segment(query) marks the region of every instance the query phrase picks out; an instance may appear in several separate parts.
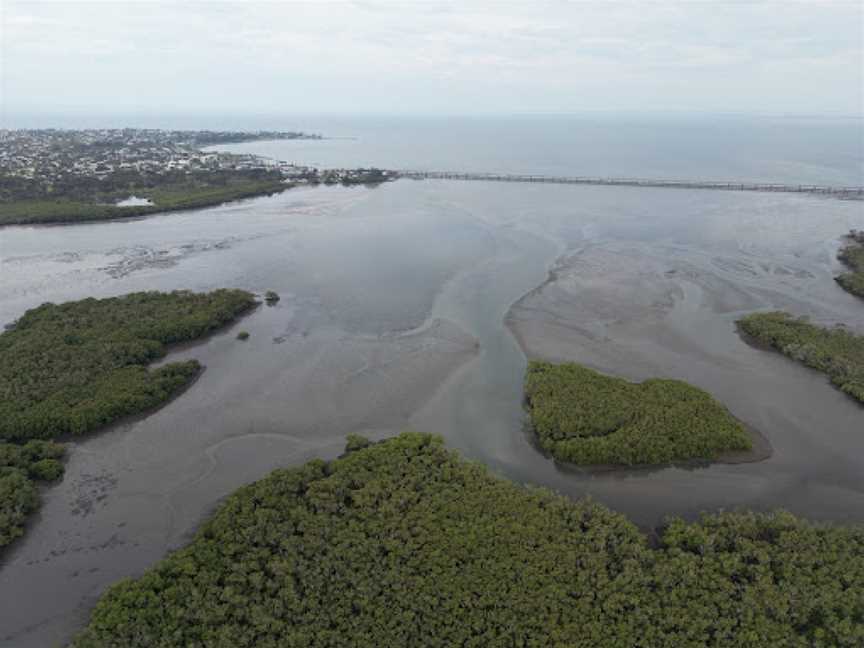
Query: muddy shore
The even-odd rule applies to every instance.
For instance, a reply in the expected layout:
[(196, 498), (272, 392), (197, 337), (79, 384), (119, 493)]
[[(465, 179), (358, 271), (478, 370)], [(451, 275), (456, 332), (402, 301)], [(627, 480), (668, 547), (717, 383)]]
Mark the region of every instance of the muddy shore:
[[(168, 354), (166, 361), (196, 358), (208, 368), (185, 394), (151, 415), (73, 444), (63, 482), (47, 491), (41, 513), (0, 566), (0, 645), (18, 648), (62, 644), (80, 625), (106, 585), (139, 573), (184, 541), (223, 496), (277, 467), (337, 456), (350, 432), (381, 438), (409, 428), (442, 434), (450, 445), (510, 479), (552, 488), (575, 498), (589, 495), (650, 529), (672, 514), (689, 518), (716, 508), (784, 508), (816, 520), (859, 521), (864, 507), (864, 449), (860, 407), (811, 372), (780, 356), (748, 347), (735, 333), (733, 320), (752, 310), (783, 308), (815, 319), (864, 326), (860, 302), (834, 285), (837, 236), (858, 224), (861, 206), (803, 196), (747, 195), (705, 192), (406, 181), (370, 188), (319, 187), (204, 210), (114, 223), (3, 230), (0, 322), (9, 322), (39, 303), (119, 294), (145, 289), (202, 291), (222, 287), (277, 291), (282, 301), (255, 311), (205, 342)], [(736, 417), (764, 433), (776, 452), (764, 462), (573, 474), (536, 452), (523, 433), (522, 386), (526, 357), (573, 360), (635, 381), (659, 375), (686, 380), (714, 394)], [(243, 344), (234, 339), (241, 327), (252, 335)]]

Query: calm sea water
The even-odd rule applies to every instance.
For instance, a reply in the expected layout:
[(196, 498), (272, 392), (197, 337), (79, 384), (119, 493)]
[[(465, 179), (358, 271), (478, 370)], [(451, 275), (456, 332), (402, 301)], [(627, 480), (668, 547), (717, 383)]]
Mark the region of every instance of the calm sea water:
[(299, 126), (306, 131), (355, 138), (345, 142), (295, 142), (289, 148), (277, 143), (255, 149), (276, 156), (289, 151), (295, 161), (323, 166), (378, 166), (388, 168), (578, 175), (636, 176), (666, 178), (691, 178), (851, 184), (861, 184), (864, 171), (864, 128), (861, 121), (781, 118), (705, 117), (694, 118), (563, 116), (557, 117), (418, 119), (301, 120)]
[(330, 167), (376, 166), (385, 168), (554, 174), (632, 176), (667, 178), (748, 180), (805, 183), (864, 184), (864, 118), (787, 116), (588, 114), (502, 117), (325, 117), (288, 114), (246, 117), (218, 116), (164, 116), (148, 115), (60, 117), (17, 116), (8, 120), (10, 126), (121, 127), (301, 130), (343, 140), (239, 145), (228, 150), (247, 150), (274, 156), (288, 155), (291, 161)]
[[(232, 328), (170, 357), (196, 357), (208, 368), (194, 386), (162, 410), (71, 444), (65, 478), (45, 493), (43, 511), (0, 564), (0, 646), (60, 646), (83, 624), (97, 596), (119, 578), (139, 574), (171, 549), (181, 545), (223, 496), (274, 468), (340, 453), (346, 433), (357, 432), (380, 438), (410, 427), (444, 435), (449, 445), (511, 479), (548, 486), (573, 497), (590, 495), (648, 528), (672, 514), (691, 518), (706, 509), (782, 507), (818, 520), (864, 520), (864, 409), (812, 372), (778, 355), (749, 347), (736, 336), (734, 322), (742, 313), (779, 308), (864, 331), (864, 306), (833, 283), (840, 236), (851, 227), (864, 228), (864, 203), (808, 196), (710, 191), (403, 180), (376, 188), (310, 187), (203, 210), (104, 223), (0, 229), (0, 323), (8, 323), (36, 304), (150, 289), (210, 290), (221, 285), (282, 294), (276, 307), (260, 307)], [(196, 128), (296, 128), (347, 138), (234, 145), (227, 147), (325, 167), (377, 166), (552, 173), (724, 178), (862, 184), (862, 123), (847, 120), (704, 118), (335, 119), (118, 120), (112, 124)], [(766, 462), (594, 474), (563, 469), (535, 451), (524, 434), (521, 390), (526, 358), (511, 330), (518, 333), (529, 351), (582, 361), (612, 374), (638, 379), (653, 375), (683, 378), (708, 390), (768, 438), (775, 452)], [(241, 327), (252, 334), (246, 343), (233, 338)]]

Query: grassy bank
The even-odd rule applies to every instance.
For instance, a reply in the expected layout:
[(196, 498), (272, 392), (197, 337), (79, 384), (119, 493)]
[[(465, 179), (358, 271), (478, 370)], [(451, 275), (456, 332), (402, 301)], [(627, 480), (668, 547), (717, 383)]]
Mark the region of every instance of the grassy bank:
[(654, 464), (695, 459), (716, 460), (723, 452), (750, 450), (751, 441), (743, 426), (719, 403), (707, 393), (682, 381), (654, 379), (637, 384), (604, 375), (575, 363), (555, 364), (534, 361), (529, 363), (525, 384), (526, 401), (533, 429), (541, 446), (557, 459), (577, 464), (600, 464), (621, 465)]
[[(208, 207), (240, 199), (272, 194), (284, 191), (289, 186), (279, 180), (239, 180), (223, 185), (213, 185), (189, 183), (170, 184), (153, 187), (133, 187), (120, 194), (103, 196), (92, 201), (85, 201), (62, 198), (55, 200), (40, 199), (0, 203), (0, 225), (64, 223), (105, 220), (158, 213)], [(153, 205), (118, 207), (112, 203), (131, 194), (150, 199)]]
[(858, 335), (839, 327), (829, 328), (813, 325), (803, 318), (797, 319), (785, 312), (754, 313), (738, 321), (739, 330), (751, 337), (810, 367), (826, 373), (833, 384), (857, 400), (864, 403), (864, 336)]
[(838, 259), (844, 263), (851, 271), (835, 277), (836, 282), (847, 291), (859, 297), (864, 298), (864, 231), (851, 230), (847, 237), (847, 243), (839, 250)]
[(527, 489), (489, 475), (483, 466), (463, 461), (434, 437), (413, 433), (370, 446), (352, 438), (353, 452), (332, 463), (316, 460), (296, 469), (280, 470), (232, 495), (187, 546), (166, 558), (138, 579), (120, 582), (103, 595), (83, 633), (72, 644), (78, 648), (181, 646), (282, 647), (356, 646), (471, 647), (537, 646), (673, 647), (860, 646), (864, 641), (864, 529), (815, 526), (786, 514), (729, 513), (706, 517), (696, 524), (671, 520), (657, 548), (650, 548), (636, 527), (623, 517), (589, 501), (574, 502), (542, 489)]

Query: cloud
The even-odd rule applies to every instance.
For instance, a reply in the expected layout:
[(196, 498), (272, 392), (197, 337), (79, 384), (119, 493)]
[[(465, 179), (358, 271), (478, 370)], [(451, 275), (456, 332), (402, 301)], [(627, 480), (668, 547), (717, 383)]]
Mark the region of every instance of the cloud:
[(864, 84), (861, 4), (846, 2), (671, 2), (402, 3), (388, 2), (45, 2), (2, 0), (2, 44), (4, 101), (15, 110), (53, 103), (81, 108), (126, 109), (131, 105), (168, 106), (186, 112), (216, 109), (255, 112), (289, 109), (296, 112), (333, 111), (345, 107), (345, 94), (350, 88), (353, 110), (388, 112), (395, 106), (407, 111), (500, 112), (540, 109), (554, 111), (621, 108), (803, 112), (860, 112)]

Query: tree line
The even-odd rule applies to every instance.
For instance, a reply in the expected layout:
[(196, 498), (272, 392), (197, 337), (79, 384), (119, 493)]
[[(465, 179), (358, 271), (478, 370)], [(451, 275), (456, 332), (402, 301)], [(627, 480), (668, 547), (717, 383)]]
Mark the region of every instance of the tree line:
[(755, 313), (738, 320), (739, 330), (751, 338), (765, 344), (791, 358), (828, 375), (833, 384), (858, 401), (864, 402), (864, 336), (858, 335), (841, 326), (823, 327), (811, 324), (806, 318), (796, 318), (785, 312), (777, 311), (765, 313)]
[(62, 200), (96, 204), (110, 202), (127, 197), (131, 193), (144, 193), (161, 188), (225, 187), (242, 183), (267, 181), (280, 182), (282, 178), (279, 170), (265, 169), (219, 169), (191, 170), (163, 168), (159, 172), (133, 169), (117, 169), (101, 176), (65, 173), (44, 181), (11, 175), (0, 175), (0, 209), (6, 203), (29, 200)]
[(846, 237), (847, 243), (838, 251), (838, 259), (848, 267), (851, 271), (837, 276), (835, 280), (839, 285), (852, 294), (864, 298), (864, 230), (859, 231), (852, 229)]
[(24, 444), (19, 444), (0, 442), (0, 549), (23, 534), (25, 521), (28, 515), (37, 509), (40, 502), (37, 482), (48, 482), (58, 480), (63, 473), (62, 459), (65, 452), (62, 445), (42, 440), (32, 440)]

